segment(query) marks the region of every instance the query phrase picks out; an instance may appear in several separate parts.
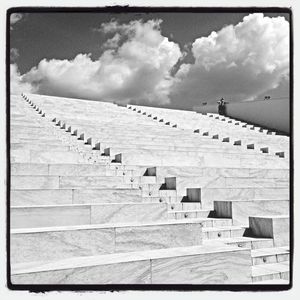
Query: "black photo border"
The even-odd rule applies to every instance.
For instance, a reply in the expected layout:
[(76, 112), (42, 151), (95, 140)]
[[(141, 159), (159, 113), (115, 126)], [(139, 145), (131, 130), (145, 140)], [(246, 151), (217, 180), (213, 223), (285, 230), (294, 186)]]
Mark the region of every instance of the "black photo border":
[[(7, 162), (6, 185), (7, 191), (6, 214), (7, 218), (6, 227), (6, 246), (7, 256), (6, 271), (7, 287), (11, 290), (23, 290), (37, 293), (41, 292), (58, 291), (159, 291), (265, 291), (282, 291), (291, 289), (293, 285), (294, 236), (294, 134), (293, 122), (294, 114), (293, 96), (294, 92), (293, 87), (294, 83), (293, 62), (294, 58), (293, 47), (293, 14), (291, 8), (283, 7), (154, 7), (114, 6), (106, 6), (104, 7), (15, 7), (9, 8), (6, 12), (6, 117), (6, 158)], [(11, 279), (10, 254), (10, 189), (11, 185), (10, 152), (10, 16), (14, 13), (81, 13), (86, 13), (90, 12), (97, 13), (166, 13), (270, 13), (284, 13), (289, 14), (290, 18), (290, 105), (290, 191), (290, 282), (286, 285), (236, 284), (229, 285), (225, 284), (141, 284), (87, 284), (12, 284)]]

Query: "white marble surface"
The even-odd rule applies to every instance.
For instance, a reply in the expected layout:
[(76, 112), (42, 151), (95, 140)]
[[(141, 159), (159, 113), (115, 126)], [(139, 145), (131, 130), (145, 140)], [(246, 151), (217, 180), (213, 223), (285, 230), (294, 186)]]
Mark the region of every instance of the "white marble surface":
[(116, 252), (122, 252), (131, 251), (135, 249), (143, 250), (148, 249), (166, 248), (201, 245), (202, 241), (202, 225), (197, 223), (193, 224), (179, 224), (159, 226), (144, 226), (137, 228), (132, 227), (120, 228), (116, 228)]
[(167, 219), (167, 205), (162, 203), (156, 203), (135, 204), (126, 203), (122, 204), (111, 204), (95, 205), (91, 206), (91, 224), (103, 223), (126, 222), (140, 222), (142, 223)]
[(115, 228), (101, 228), (97, 229), (65, 230), (56, 230), (45, 232), (40, 232), (16, 233), (11, 235), (11, 262), (14, 264), (22, 262), (25, 262), (55, 260), (73, 257), (96, 255), (107, 253), (113, 253), (115, 250), (115, 242), (114, 238), (115, 232)]
[(29, 207), (25, 207), (11, 208), (11, 228), (45, 227), (52, 226), (65, 226), (69, 225), (90, 224), (90, 206), (71, 206), (59, 206)]
[(73, 200), (73, 191), (70, 189), (63, 190), (63, 189), (39, 189), (34, 190), (24, 189), (22, 190), (14, 190), (10, 191), (10, 202), (11, 206), (32, 206), (62, 204), (72, 204)]
[[(148, 274), (149, 269), (150, 281), (147, 283), (191, 283), (209, 283), (212, 277), (218, 283), (225, 279), (227, 283), (245, 282), (249, 280), (251, 259), (249, 250), (232, 247), (215, 245), (213, 246), (203, 246), (165, 249), (107, 255), (76, 258), (72, 258), (55, 262), (35, 264), (33, 263), (25, 264), (21, 264), (13, 266), (13, 277), (12, 279), (14, 283), (107, 283), (107, 275), (115, 283), (140, 283), (141, 274)], [(243, 279), (238, 277), (238, 271), (242, 268)], [(233, 263), (234, 258), (238, 259), (236, 264)], [(110, 272), (109, 276), (102, 272)], [(134, 274), (129, 273), (129, 267)], [(139, 271), (134, 269), (139, 266)], [(126, 279), (125, 280), (125, 276), (130, 276)]]
[(107, 167), (103, 165), (85, 164), (50, 164), (49, 167), (49, 175), (70, 176), (104, 176), (106, 175)]
[(73, 193), (73, 203), (112, 203), (121, 202), (119, 203), (126, 202), (141, 202), (142, 198), (141, 197), (142, 193), (140, 189), (81, 189), (77, 190), (75, 189)]
[(57, 176), (37, 176), (31, 175), (33, 176), (21, 175), (12, 175), (11, 178), (11, 188), (12, 190), (21, 189), (58, 189), (59, 187), (59, 177)]
[(152, 260), (152, 283), (183, 284), (218, 284), (249, 283), (251, 276), (250, 266), (251, 262), (249, 259), (249, 251), (232, 253), (228, 252), (218, 253), (195, 256), (189, 256), (176, 258)]
[(15, 163), (11, 164), (11, 175), (48, 175), (48, 165), (46, 164), (40, 164), (22, 163)]

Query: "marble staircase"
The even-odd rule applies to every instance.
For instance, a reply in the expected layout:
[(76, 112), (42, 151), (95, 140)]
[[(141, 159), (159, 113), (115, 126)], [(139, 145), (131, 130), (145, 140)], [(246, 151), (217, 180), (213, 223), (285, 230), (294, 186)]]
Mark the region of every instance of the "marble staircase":
[[(267, 284), (289, 284), (289, 241), (286, 235), (289, 230), (289, 157), (287, 153), (289, 145), (287, 137), (268, 134), (263, 129), (227, 124), (226, 130), (218, 123), (226, 123), (220, 118), (200, 115), (193, 112), (176, 111), (153, 108), (122, 107), (109, 103), (35, 95), (24, 95), (11, 97), (11, 150), (11, 188), (10, 192), (11, 218), (10, 229), (12, 282), (16, 284), (131, 284), (251, 284), (261, 282)], [(251, 149), (194, 132), (201, 120), (203, 128), (208, 121), (222, 138), (229, 134), (231, 126), (240, 127), (232, 141), (238, 138), (238, 134), (247, 131), (247, 141), (256, 142), (259, 146)], [(284, 146), (275, 150), (285, 151), (285, 155), (276, 155), (271, 151), (262, 152), (258, 147), (265, 146), (271, 149), (277, 142)], [(285, 233), (273, 232), (274, 225), (280, 223), (285, 225)], [(263, 230), (265, 224), (270, 224), (267, 231)]]

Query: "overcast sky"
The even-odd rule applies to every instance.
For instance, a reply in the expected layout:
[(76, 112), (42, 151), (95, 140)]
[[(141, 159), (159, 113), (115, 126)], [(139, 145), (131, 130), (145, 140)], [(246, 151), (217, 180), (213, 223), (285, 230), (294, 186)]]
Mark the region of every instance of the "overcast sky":
[(258, 99), (270, 94), (272, 98), (289, 97), (289, 23), (288, 15), (280, 14), (216, 13), (151, 13), (147, 14), (69, 13), (28, 13), (26, 14), (13, 14), (10, 19), (11, 65), (11, 93), (29, 92), (59, 96), (125, 103), (136, 103), (157, 106), (164, 106), (190, 109), (202, 102), (215, 103), (221, 96), (230, 102)]

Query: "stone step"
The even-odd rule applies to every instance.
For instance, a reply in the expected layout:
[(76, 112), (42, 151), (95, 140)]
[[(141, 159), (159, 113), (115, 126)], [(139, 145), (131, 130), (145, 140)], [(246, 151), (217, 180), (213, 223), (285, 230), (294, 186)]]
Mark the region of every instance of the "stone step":
[(42, 143), (46, 145), (62, 145), (62, 141), (58, 139), (55, 139), (55, 137), (49, 137), (51, 138), (44, 137), (44, 136), (39, 139), (29, 138), (31, 137), (26, 136), (19, 138), (15, 136), (11, 136), (10, 141), (12, 143), (19, 143), (34, 144), (38, 144)]
[(268, 285), (277, 285), (275, 286), (282, 285), (289, 285), (290, 283), (290, 281), (289, 280), (281, 279), (272, 279), (270, 280), (265, 280), (253, 282), (253, 284)]
[[(10, 191), (10, 202), (12, 206), (18, 206), (35, 205), (39, 206), (44, 205), (67, 204), (112, 203), (135, 202), (133, 203), (152, 202), (150, 198), (142, 198), (142, 193), (140, 189), (19, 189)], [(157, 198), (153, 198), (154, 201), (159, 202)]]
[(290, 257), (290, 252), (288, 247), (276, 247), (271, 248), (264, 248), (253, 250), (251, 251), (252, 263), (254, 265), (261, 265), (273, 263), (279, 263), (287, 261), (289, 261)]
[(241, 224), (245, 225), (249, 224), (249, 216), (258, 216), (262, 214), (273, 215), (284, 215), (288, 214), (290, 209), (289, 200), (255, 200), (251, 201), (237, 200), (231, 200), (223, 201), (214, 201), (214, 210), (217, 217), (224, 218), (232, 218), (234, 226), (235, 225)]
[(289, 179), (274, 179), (256, 178), (252, 178), (226, 177), (210, 177), (206, 176), (198, 177), (185, 177), (179, 176), (181, 177), (169, 177), (165, 178), (166, 189), (176, 189), (179, 195), (184, 195), (187, 188), (263, 188), (267, 187), (268, 188), (272, 187), (281, 188), (287, 188), (289, 185)]
[(274, 245), (273, 239), (269, 238), (261, 238), (246, 236), (242, 236), (244, 237), (225, 238), (221, 238), (217, 240), (227, 245), (235, 246), (243, 248), (248, 248), (253, 250), (258, 249), (267, 248), (271, 249)]
[(274, 245), (277, 247), (289, 245), (289, 239), (290, 221), (288, 215), (267, 215), (263, 216), (249, 216), (249, 227), (253, 235), (259, 237), (263, 237), (272, 238), (274, 241)]
[(83, 163), (84, 161), (83, 157), (78, 153), (73, 152), (69, 151), (68, 152), (64, 151), (52, 151), (30, 150), (21, 150), (17, 149), (19, 150), (12, 150), (10, 151), (11, 157), (11, 162), (14, 163), (70, 163)]
[(276, 279), (276, 280), (280, 279), (289, 280), (289, 266), (288, 264), (280, 263), (272, 263), (268, 264), (252, 266), (252, 281), (255, 282), (268, 280), (272, 280)]
[(242, 227), (234, 226), (218, 226), (214, 227), (203, 227), (203, 239), (217, 239), (230, 238), (243, 237), (244, 234), (246, 229)]
[(211, 167), (224, 167), (267, 168), (275, 168), (279, 169), (288, 168), (289, 162), (285, 159), (274, 157), (258, 157), (258, 155), (249, 154), (223, 153), (210, 152), (204, 153), (199, 152), (195, 154), (186, 152), (178, 153), (171, 152), (166, 153), (160, 152), (162, 153), (129, 153), (119, 154), (115, 156), (115, 161), (123, 164), (136, 165), (145, 165), (147, 164), (159, 166), (188, 166)]
[(178, 176), (190, 177), (197, 176), (207, 176), (214, 177), (212, 176), (235, 177), (261, 178), (277, 178), (288, 179), (290, 173), (289, 169), (265, 169), (243, 168), (216, 168), (212, 167), (208, 168), (188, 166), (178, 166), (176, 167), (172, 166), (166, 167), (152, 167), (147, 169), (147, 174), (154, 176), (156, 176), (159, 180), (163, 180), (167, 177)]
[(23, 151), (30, 150), (41, 151), (39, 150), (53, 151), (62, 152), (66, 151), (70, 151), (70, 147), (69, 146), (48, 144), (47, 145), (42, 143), (43, 144), (38, 143), (40, 144), (21, 143), (11, 143), (10, 145), (10, 149), (13, 150), (21, 150)]
[(194, 221), (167, 220), (165, 221), (142, 223), (110, 223), (98, 225), (89, 225), (73, 226), (18, 229), (11, 230), (11, 257), (14, 263), (24, 262), (56, 260), (70, 257), (94, 255), (121, 252), (179, 247), (196, 246), (202, 244), (202, 224), (198, 220)]
[(107, 204), (76, 204), (54, 205), (32, 206), (12, 206), (10, 211), (11, 217), (11, 228), (32, 228), (41, 227), (62, 226), (109, 223), (140, 222), (142, 223), (167, 219), (167, 205), (163, 203), (109, 203)]
[(18, 189), (69, 189), (110, 188), (137, 188), (141, 185), (144, 185), (146, 189), (150, 185), (157, 188), (161, 186), (161, 184), (155, 184), (156, 177), (138, 177), (116, 176), (56, 176), (48, 175), (50, 176), (19, 175), (11, 175), (11, 190)]
[(62, 163), (58, 164), (34, 163), (11, 163), (11, 175), (46, 175), (69, 176), (69, 175), (76, 176), (129, 176), (133, 177), (142, 176), (146, 175), (147, 171), (147, 166), (128, 166), (114, 165), (92, 164), (88, 164), (84, 163), (80, 164), (68, 164)]
[(289, 188), (203, 188), (199, 190), (201, 202), (205, 204), (212, 205), (213, 201), (234, 200), (249, 200), (247, 201), (256, 200), (276, 200), (289, 199), (290, 193)]
[(251, 271), (249, 265), (249, 250), (239, 248), (219, 246), (212, 247), (202, 246), (195, 247), (187, 247), (168, 249), (113, 254), (97, 256), (70, 258), (53, 262), (18, 264), (12, 267), (12, 283), (17, 284), (131, 284), (211, 284), (212, 282), (216, 284), (234, 284), (249, 283), (251, 280)]
[[(210, 212), (209, 210), (202, 210), (198, 209), (200, 210), (169, 210), (168, 213), (168, 218), (173, 219), (181, 219), (198, 218), (206, 218), (209, 216)], [(229, 223), (232, 225), (232, 222)]]
[[(211, 147), (208, 145), (200, 145), (192, 147), (182, 147), (178, 146), (176, 147), (172, 147), (164, 145), (159, 146), (159, 145), (155, 146), (147, 145), (149, 146), (143, 145), (137, 145), (134, 148), (131, 144), (126, 147), (110, 147), (105, 149), (104, 151), (105, 155), (110, 156), (114, 156), (120, 153), (130, 153), (138, 151), (146, 151), (151, 150), (154, 152), (160, 153), (162, 151), (170, 151), (175, 152), (180, 154), (180, 152), (193, 152), (195, 153), (205, 151), (211, 151), (221, 153), (240, 153), (244, 151), (242, 150), (244, 149), (239, 149), (235, 148), (225, 147), (221, 145), (212, 145), (215, 147)], [(244, 150), (245, 154), (247, 150)]]

